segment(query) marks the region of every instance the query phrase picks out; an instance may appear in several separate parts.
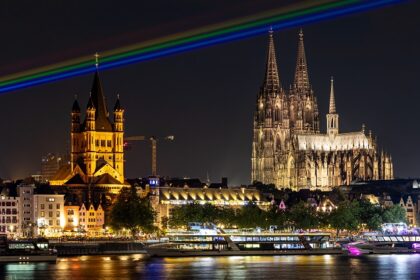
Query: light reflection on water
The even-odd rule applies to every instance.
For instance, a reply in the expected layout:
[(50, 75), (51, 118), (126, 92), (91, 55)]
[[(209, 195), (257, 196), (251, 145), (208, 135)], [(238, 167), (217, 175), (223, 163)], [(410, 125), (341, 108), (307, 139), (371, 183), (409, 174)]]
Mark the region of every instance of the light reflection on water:
[(334, 256), (330, 255), (318, 256), (270, 256), (212, 257), (167, 258), (157, 259), (149, 259), (141, 255), (127, 255), (125, 256), (87, 256), (62, 258), (55, 264), (42, 263), (20, 264), (8, 264), (0, 265), (0, 279), (69, 279), (73, 280), (86, 279), (220, 279), (336, 279), (420, 279), (420, 255), (376, 255), (356, 257)]

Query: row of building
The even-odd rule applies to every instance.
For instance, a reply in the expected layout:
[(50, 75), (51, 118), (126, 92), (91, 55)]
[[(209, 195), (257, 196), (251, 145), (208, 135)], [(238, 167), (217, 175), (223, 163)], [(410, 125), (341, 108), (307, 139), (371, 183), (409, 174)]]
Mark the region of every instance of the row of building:
[(86, 233), (90, 235), (97, 235), (102, 233), (105, 220), (105, 214), (101, 204), (95, 205), (91, 203), (83, 203), (80, 205), (73, 205), (65, 203), (64, 194), (42, 193), (37, 193), (35, 185), (31, 184), (27, 185), (21, 184), (14, 189), (10, 187), (3, 187), (0, 196), (0, 234), (6, 234), (11, 237), (48, 236), (60, 236), (67, 233), (70, 234)]

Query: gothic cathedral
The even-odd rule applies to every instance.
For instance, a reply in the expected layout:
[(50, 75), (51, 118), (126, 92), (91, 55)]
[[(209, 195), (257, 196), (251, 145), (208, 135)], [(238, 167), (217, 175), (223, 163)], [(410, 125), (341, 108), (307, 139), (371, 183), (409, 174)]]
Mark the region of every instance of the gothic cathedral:
[(366, 133), (364, 126), (358, 132), (339, 133), (339, 115), (336, 110), (334, 87), (334, 82), (331, 77), (329, 111), (326, 116), (327, 130), (325, 134), (320, 132), (320, 120), (317, 101), (310, 83), (304, 46), (303, 31), (299, 33), (297, 61), (293, 85), (287, 91), (282, 87), (278, 72), (273, 36), (274, 32), (270, 31), (265, 78), (258, 95), (254, 120), (252, 155), (252, 182), (258, 181), (267, 184), (274, 184), (279, 188), (289, 188), (296, 190), (305, 188), (310, 189), (330, 190), (332, 187), (349, 184), (359, 180), (368, 180), (393, 179), (393, 165), (391, 156), (377, 151), (377, 144), (371, 132)]

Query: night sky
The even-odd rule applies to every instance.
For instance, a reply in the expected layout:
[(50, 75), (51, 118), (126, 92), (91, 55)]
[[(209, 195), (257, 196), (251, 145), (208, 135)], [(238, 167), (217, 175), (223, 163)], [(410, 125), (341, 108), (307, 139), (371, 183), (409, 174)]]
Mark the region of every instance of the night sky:
[[(229, 184), (248, 184), (250, 180), (250, 163), (252, 136), (252, 122), (256, 97), (263, 79), (267, 46), (267, 35), (206, 48), (126, 67), (100, 72), (109, 108), (113, 107), (117, 92), (126, 111), (126, 136), (139, 135), (175, 135), (175, 142), (161, 142), (158, 147), (158, 171), (160, 175), (198, 177), (205, 180), (207, 171), (212, 181), (219, 181), (222, 176), (229, 177)], [(303, 26), (310, 78), (318, 100), (323, 132), (328, 104), (330, 76), (334, 75), (337, 109), (340, 115), (340, 132), (360, 130), (363, 122), (377, 136), (381, 148), (392, 154), (396, 177), (420, 177), (420, 127), (419, 123), (420, 93), (420, 16), (420, 1), (410, 1), (403, 4), (365, 13)], [(19, 0), (0, 4), (0, 22), (2, 38), (0, 46), (0, 74), (4, 75), (137, 42), (188, 29), (266, 10), (290, 1), (271, 1), (239, 0), (232, 1), (188, 0), (156, 1), (111, 1), (53, 1), (32, 1), (23, 5)], [(87, 75), (1, 95), (0, 125), (2, 129), (0, 151), (0, 177), (15, 179), (38, 173), (42, 156), (48, 152), (63, 153), (68, 149), (71, 107), (75, 94), (79, 94), (80, 107), (85, 108), (94, 75)], [(281, 81), (286, 88), (293, 80), (299, 27), (274, 33)], [(126, 176), (130, 178), (149, 175), (150, 171), (150, 143), (137, 141), (126, 155)]]

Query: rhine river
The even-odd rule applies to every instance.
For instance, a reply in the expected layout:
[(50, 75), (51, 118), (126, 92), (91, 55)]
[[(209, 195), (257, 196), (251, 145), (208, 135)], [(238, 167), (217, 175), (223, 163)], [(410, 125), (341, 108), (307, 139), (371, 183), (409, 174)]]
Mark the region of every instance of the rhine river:
[(87, 256), (62, 258), (55, 264), (42, 263), (26, 264), (6, 264), (0, 265), (0, 279), (68, 279), (72, 280), (85, 279), (233, 279), (389, 279), (420, 279), (420, 255), (375, 255), (356, 257), (334, 256), (256, 256), (234, 257), (203, 257), (148, 259), (139, 254), (130, 256)]

